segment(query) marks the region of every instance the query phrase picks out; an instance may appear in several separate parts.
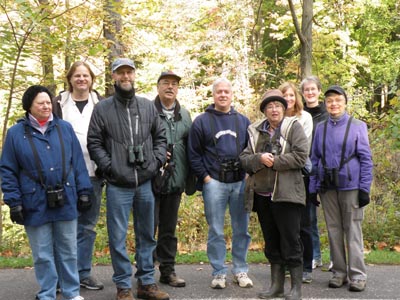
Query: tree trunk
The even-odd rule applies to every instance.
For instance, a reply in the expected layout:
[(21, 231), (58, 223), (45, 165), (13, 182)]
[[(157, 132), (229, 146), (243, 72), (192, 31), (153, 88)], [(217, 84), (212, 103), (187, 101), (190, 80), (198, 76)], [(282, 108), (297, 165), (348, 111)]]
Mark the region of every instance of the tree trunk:
[(104, 36), (108, 43), (110, 51), (105, 59), (105, 96), (111, 96), (114, 92), (111, 75), (111, 64), (115, 58), (120, 57), (124, 54), (124, 48), (119, 35), (122, 29), (122, 19), (120, 14), (121, 0), (106, 0), (104, 7), (105, 12), (104, 27)]

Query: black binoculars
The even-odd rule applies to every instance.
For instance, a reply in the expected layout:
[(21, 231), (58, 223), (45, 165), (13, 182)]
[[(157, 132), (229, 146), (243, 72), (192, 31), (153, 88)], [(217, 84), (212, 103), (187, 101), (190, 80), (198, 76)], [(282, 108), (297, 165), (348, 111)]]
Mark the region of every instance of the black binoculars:
[(267, 142), (264, 147), (263, 152), (267, 152), (272, 154), (275, 155), (279, 155), (281, 152), (281, 146), (279, 142)]
[(64, 204), (64, 198), (63, 194), (64, 190), (62, 185), (58, 184), (57, 184), (54, 189), (52, 186), (48, 186), (46, 190), (47, 196), (47, 204), (49, 208), (53, 208), (62, 207)]
[(144, 160), (143, 145), (139, 145), (135, 146), (132, 145), (128, 146), (128, 157), (129, 163), (143, 164)]
[(328, 168), (324, 167), (324, 179), (323, 184), (326, 186), (331, 186), (338, 187), (339, 185), (339, 169), (337, 168)]
[[(220, 163), (219, 177), (219, 181), (223, 182), (227, 182), (231, 179), (232, 181), (230, 182), (236, 182), (240, 180), (240, 164), (239, 160), (235, 159), (227, 159), (229, 160), (225, 160)], [(230, 173), (232, 174), (232, 178), (229, 178), (228, 174)]]

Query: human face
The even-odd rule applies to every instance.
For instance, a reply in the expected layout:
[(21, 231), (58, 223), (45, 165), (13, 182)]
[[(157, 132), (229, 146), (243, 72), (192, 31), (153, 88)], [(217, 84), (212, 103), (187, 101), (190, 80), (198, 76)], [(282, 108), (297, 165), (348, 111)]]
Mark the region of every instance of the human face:
[(37, 94), (37, 95), (34, 99), (30, 108), (30, 111), (31, 115), (35, 117), (38, 121), (46, 120), (49, 118), (52, 111), (52, 105), (51, 100), (49, 96), (46, 92), (42, 92)]
[(233, 96), (233, 93), (231, 88), (229, 84), (225, 82), (220, 82), (215, 88), (213, 95), (214, 100), (215, 108), (218, 111), (225, 112), (229, 112), (230, 110), (231, 105)]
[(304, 84), (302, 92), (305, 99), (306, 105), (306, 106), (310, 108), (315, 107), (318, 105), (319, 98), (321, 91), (322, 90), (319, 90), (317, 85), (315, 82), (311, 81), (308, 82)]
[(267, 119), (271, 125), (272, 127), (276, 128), (283, 119), (285, 110), (284, 109), (283, 104), (278, 101), (272, 101), (265, 106), (264, 113)]
[(346, 107), (346, 101), (344, 96), (342, 95), (331, 93), (333, 94), (329, 94), (325, 99), (325, 102), (326, 108), (331, 117), (339, 117), (344, 114)]
[(81, 65), (77, 67), (70, 80), (70, 83), (74, 92), (89, 92), (90, 88), (92, 87), (93, 81), (89, 71), (84, 65)]
[(170, 76), (162, 78), (158, 83), (157, 86), (158, 94), (162, 103), (165, 105), (172, 105), (176, 99), (178, 92), (179, 84), (178, 80), (174, 77)]
[(118, 87), (125, 91), (131, 91), (133, 88), (135, 77), (135, 69), (132, 68), (128, 66), (120, 66), (113, 74), (112, 72), (112, 77)]
[(295, 93), (292, 88), (288, 88), (283, 95), (288, 105), (286, 111), (286, 112), (290, 112), (293, 111), (295, 104), (296, 100), (296, 96)]

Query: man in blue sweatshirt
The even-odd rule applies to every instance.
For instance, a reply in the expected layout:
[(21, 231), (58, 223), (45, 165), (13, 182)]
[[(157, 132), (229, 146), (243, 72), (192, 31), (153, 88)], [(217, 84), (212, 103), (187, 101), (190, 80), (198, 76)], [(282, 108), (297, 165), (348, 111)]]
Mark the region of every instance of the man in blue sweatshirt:
[(226, 245), (224, 235), (224, 226), (225, 212), (228, 205), (231, 218), (232, 234), (233, 280), (241, 287), (252, 287), (253, 283), (247, 275), (248, 267), (246, 260), (248, 248), (251, 239), (248, 230), (249, 214), (245, 211), (243, 197), (245, 172), (240, 168), (239, 155), (246, 146), (248, 138), (247, 128), (250, 123), (247, 117), (237, 112), (231, 105), (233, 96), (231, 81), (224, 78), (220, 78), (213, 82), (213, 91), (214, 104), (210, 105), (203, 114), (197, 117), (194, 121), (189, 134), (189, 159), (193, 171), (198, 179), (198, 189), (202, 191), (205, 213), (209, 228), (208, 232), (207, 253), (210, 262), (213, 268), (211, 287), (217, 289), (222, 289), (226, 287), (227, 266), (224, 264), (226, 255)]

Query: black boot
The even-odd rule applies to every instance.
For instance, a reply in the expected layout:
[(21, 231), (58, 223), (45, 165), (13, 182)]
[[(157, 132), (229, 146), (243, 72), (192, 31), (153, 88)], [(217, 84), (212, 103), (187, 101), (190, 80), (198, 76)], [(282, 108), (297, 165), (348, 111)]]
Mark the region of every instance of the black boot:
[(258, 295), (259, 298), (264, 299), (279, 297), (283, 297), (284, 293), (285, 270), (285, 269), (283, 265), (275, 264), (271, 264), (271, 285), (269, 290), (261, 292)]
[(301, 264), (300, 266), (294, 267), (290, 267), (289, 269), (291, 277), (291, 290), (289, 294), (285, 297), (285, 300), (301, 300), (302, 298), (301, 287), (302, 289), (302, 279), (303, 267)]

